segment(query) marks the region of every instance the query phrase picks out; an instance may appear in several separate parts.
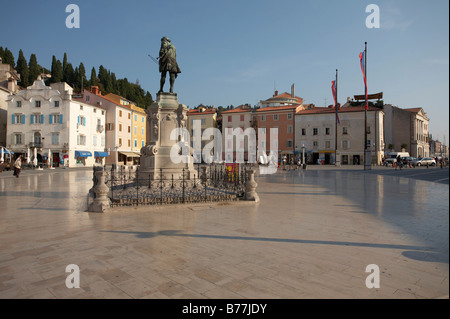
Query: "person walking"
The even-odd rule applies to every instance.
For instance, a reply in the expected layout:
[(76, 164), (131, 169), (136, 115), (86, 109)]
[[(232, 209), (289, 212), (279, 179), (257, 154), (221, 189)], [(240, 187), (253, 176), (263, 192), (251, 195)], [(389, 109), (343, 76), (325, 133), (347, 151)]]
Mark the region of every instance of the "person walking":
[(16, 160), (14, 164), (14, 172), (13, 176), (17, 176), (15, 177), (19, 178), (19, 175), (21, 170), (21, 166), (22, 164), (21, 159), (22, 155), (20, 155)]
[(397, 166), (401, 171), (402, 167), (402, 161), (400, 155), (398, 155), (396, 159), (396, 169), (397, 171)]

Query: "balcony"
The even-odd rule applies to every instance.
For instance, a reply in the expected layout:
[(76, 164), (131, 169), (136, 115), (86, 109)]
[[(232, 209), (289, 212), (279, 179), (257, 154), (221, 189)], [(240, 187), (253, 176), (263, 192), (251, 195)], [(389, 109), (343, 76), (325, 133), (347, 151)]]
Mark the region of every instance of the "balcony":
[(104, 125), (97, 125), (97, 132), (102, 133), (104, 130)]
[(30, 148), (43, 148), (43, 144), (42, 142), (38, 143), (34, 142), (30, 142), (29, 145)]

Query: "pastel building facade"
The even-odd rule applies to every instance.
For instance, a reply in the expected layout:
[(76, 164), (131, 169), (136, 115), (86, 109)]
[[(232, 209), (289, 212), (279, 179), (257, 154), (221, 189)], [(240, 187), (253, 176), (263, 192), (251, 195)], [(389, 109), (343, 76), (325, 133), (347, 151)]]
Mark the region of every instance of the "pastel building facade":
[[(325, 164), (358, 165), (363, 164), (364, 154), (365, 128), (365, 112), (364, 107), (359, 106), (357, 107), (342, 107), (338, 110), (338, 114), (340, 123), (336, 123), (336, 109), (333, 107), (315, 107), (308, 109), (297, 111), (295, 118), (295, 142), (301, 158), (305, 152), (305, 162), (311, 164)], [(384, 153), (384, 112), (379, 108), (373, 107), (369, 107), (367, 114), (367, 139), (370, 146), (372, 157), (372, 164), (377, 165), (381, 164)]]
[(47, 87), (42, 79), (38, 78), (32, 85), (14, 95), (10, 95), (8, 102), (8, 118), (7, 145), (16, 155), (23, 155), (26, 159), (30, 154), (30, 161), (35, 159), (33, 154), (37, 153), (37, 162), (50, 164), (54, 166), (65, 165), (69, 167), (81, 167), (97, 165), (103, 165), (105, 161), (105, 132), (99, 128), (105, 125), (106, 111), (72, 99), (72, 89), (67, 83), (56, 83)]

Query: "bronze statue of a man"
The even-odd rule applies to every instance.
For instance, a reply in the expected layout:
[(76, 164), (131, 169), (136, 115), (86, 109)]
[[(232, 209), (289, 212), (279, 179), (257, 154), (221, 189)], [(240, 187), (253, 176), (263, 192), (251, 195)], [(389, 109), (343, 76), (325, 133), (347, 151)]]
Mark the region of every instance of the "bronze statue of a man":
[(163, 89), (167, 72), (169, 72), (170, 78), (170, 93), (173, 93), (173, 86), (178, 73), (182, 73), (176, 61), (176, 51), (175, 47), (171, 42), (169, 38), (163, 37), (161, 40), (161, 46), (159, 54), (159, 71), (161, 72), (160, 89), (159, 93), (163, 92)]

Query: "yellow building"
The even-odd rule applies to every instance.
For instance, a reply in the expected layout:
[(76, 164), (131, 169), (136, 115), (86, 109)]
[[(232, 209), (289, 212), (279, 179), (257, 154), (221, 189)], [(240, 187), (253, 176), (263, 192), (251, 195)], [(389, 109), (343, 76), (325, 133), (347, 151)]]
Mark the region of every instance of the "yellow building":
[[(127, 129), (130, 135), (130, 139), (128, 143), (131, 149), (132, 153), (139, 153), (141, 148), (146, 145), (146, 113), (144, 109), (138, 106), (133, 102), (113, 93), (110, 93), (104, 96), (118, 104), (122, 105), (128, 108), (132, 111), (129, 115), (131, 121), (131, 125)], [(138, 164), (139, 157), (134, 157), (133, 160), (134, 164)]]
[(141, 148), (146, 145), (146, 113), (144, 109), (135, 105), (131, 104), (130, 106), (132, 110), (132, 151), (139, 152)]

